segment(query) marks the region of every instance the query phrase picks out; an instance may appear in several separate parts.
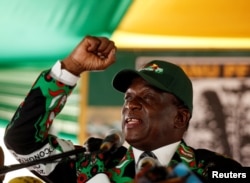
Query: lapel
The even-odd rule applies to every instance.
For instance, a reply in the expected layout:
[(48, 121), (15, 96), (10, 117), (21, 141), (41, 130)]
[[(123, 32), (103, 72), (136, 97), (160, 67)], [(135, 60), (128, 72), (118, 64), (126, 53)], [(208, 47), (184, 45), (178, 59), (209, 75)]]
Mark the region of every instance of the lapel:
[(174, 155), (169, 164), (169, 166), (173, 166), (181, 162), (185, 164), (192, 169), (196, 169), (197, 168), (196, 165), (197, 164), (196, 161), (194, 149), (186, 145), (186, 143), (182, 140), (177, 149)]
[(187, 146), (183, 139), (175, 152), (175, 153), (168, 166), (172, 166), (173, 167), (180, 163), (184, 163), (189, 169), (199, 175), (203, 175), (204, 173), (204, 168), (205, 168), (204, 164), (204, 160), (197, 160), (196, 155), (196, 154), (195, 150), (191, 147)]
[(112, 168), (107, 171), (107, 174), (112, 181), (112, 182), (116, 182), (123, 183), (132, 182), (135, 176), (135, 164), (134, 157), (132, 149), (132, 147), (129, 147), (125, 155), (121, 160), (116, 166)]

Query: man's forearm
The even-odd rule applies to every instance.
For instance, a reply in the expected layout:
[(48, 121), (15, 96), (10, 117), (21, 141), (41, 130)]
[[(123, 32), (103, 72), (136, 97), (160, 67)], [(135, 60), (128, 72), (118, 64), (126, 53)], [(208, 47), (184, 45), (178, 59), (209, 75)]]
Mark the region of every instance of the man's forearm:
[(7, 145), (13, 149), (14, 148), (20, 153), (30, 153), (28, 152), (22, 152), (25, 151), (32, 151), (40, 147), (44, 144), (49, 132), (49, 130), (55, 117), (56, 117), (65, 105), (68, 95), (72, 92), (73, 87), (64, 84), (58, 81), (51, 77), (50, 71), (43, 71), (36, 81), (22, 104), (19, 107), (7, 128), (5, 136), (5, 141)]

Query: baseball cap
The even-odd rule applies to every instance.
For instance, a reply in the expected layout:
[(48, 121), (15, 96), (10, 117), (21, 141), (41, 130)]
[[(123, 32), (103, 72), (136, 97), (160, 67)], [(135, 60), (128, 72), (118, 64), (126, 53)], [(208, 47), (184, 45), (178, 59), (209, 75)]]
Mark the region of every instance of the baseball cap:
[(112, 83), (114, 88), (119, 91), (125, 93), (132, 81), (136, 77), (140, 77), (147, 81), (151, 85), (157, 88), (172, 94), (182, 101), (189, 110), (192, 115), (193, 107), (193, 92), (192, 83), (188, 76), (185, 73), (179, 66), (174, 64), (167, 61), (159, 60), (153, 60), (146, 64), (138, 70), (132, 69), (124, 69), (118, 72), (114, 77)]

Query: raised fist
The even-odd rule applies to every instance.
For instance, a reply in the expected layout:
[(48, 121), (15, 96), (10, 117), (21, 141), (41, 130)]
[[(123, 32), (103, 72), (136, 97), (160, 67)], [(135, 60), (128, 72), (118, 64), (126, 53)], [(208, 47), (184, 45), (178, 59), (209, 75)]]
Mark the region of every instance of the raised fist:
[(79, 76), (82, 72), (86, 71), (99, 70), (103, 70), (115, 62), (115, 56), (116, 48), (114, 42), (108, 39), (109, 38), (102, 37), (86, 36), (70, 54), (69, 56), (62, 61), (62, 68), (67, 70), (73, 74), (77, 76)]

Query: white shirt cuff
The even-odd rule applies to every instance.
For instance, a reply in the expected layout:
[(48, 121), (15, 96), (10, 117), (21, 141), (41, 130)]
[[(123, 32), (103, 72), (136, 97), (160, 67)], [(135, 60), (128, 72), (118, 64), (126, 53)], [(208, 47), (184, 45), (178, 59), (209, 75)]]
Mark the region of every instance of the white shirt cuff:
[(110, 181), (106, 174), (102, 173), (100, 173), (96, 175), (88, 181), (85, 183), (110, 183)]
[(64, 69), (61, 69), (61, 62), (59, 61), (58, 60), (52, 68), (50, 73), (53, 78), (67, 85), (74, 86), (76, 84), (80, 77), (78, 77), (74, 75), (68, 71)]

